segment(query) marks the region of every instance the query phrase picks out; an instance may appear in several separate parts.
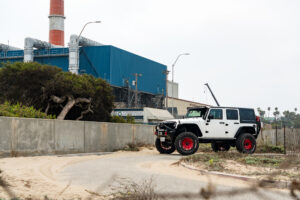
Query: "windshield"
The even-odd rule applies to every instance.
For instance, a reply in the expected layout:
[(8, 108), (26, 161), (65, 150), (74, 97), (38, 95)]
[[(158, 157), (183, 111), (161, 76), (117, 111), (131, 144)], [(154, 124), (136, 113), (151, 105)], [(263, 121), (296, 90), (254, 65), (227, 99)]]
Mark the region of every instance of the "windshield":
[(192, 109), (188, 110), (186, 117), (187, 118), (203, 117), (205, 116), (207, 109), (208, 108), (202, 108), (200, 109)]

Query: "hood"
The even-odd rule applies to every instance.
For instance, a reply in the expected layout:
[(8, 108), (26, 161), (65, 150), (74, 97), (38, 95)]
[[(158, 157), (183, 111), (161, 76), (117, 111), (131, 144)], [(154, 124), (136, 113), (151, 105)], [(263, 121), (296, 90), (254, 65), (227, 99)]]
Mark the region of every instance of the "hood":
[(163, 123), (169, 123), (176, 122), (178, 124), (187, 124), (192, 122), (193, 123), (201, 121), (203, 121), (203, 118), (199, 117), (195, 118), (192, 118), (178, 119), (167, 120), (162, 122)]

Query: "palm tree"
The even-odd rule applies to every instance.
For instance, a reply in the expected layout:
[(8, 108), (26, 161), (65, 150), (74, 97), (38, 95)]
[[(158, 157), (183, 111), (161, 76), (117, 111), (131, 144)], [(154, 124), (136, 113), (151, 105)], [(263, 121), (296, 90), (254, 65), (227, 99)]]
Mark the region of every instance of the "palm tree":
[(271, 107), (269, 107), (267, 108), (268, 112), (268, 119), (270, 117), (270, 113)]

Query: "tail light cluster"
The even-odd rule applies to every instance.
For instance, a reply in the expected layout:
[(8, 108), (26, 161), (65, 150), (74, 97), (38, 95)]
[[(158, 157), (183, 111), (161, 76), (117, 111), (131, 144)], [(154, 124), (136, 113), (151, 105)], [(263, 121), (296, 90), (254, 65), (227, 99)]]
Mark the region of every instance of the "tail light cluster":
[(260, 122), (260, 117), (258, 116), (256, 116), (256, 121), (259, 122)]

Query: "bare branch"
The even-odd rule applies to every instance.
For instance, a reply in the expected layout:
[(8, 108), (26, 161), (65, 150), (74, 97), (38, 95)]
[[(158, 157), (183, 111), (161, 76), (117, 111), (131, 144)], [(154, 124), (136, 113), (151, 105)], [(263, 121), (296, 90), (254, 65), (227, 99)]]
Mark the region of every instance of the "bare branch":
[(48, 112), (50, 107), (50, 103), (48, 101), (48, 104), (46, 108), (45, 112), (48, 116)]
[[(91, 103), (89, 103), (87, 110), (81, 112), (81, 115), (75, 120), (80, 120), (84, 118), (82, 117), (86, 114), (92, 112), (90, 113), (94, 113), (92, 109), (91, 108)], [(82, 108), (81, 104), (80, 107)]]
[(66, 96), (62, 97), (61, 98), (54, 95), (53, 95), (50, 97), (53, 102), (60, 104), (64, 102), (65, 102), (66, 98)]

